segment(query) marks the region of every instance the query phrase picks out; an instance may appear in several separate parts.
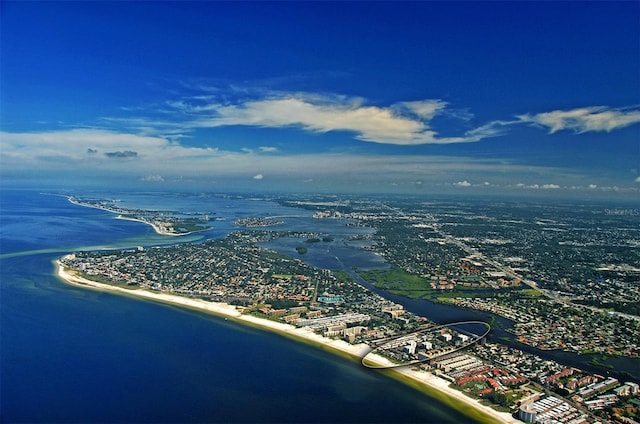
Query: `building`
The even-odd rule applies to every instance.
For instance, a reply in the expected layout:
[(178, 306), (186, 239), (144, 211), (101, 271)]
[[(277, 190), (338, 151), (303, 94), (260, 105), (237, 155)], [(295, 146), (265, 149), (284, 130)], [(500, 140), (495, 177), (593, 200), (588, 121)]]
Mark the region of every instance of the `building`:
[(417, 346), (417, 342), (416, 341), (412, 341), (407, 345), (405, 346), (403, 350), (407, 353), (410, 354), (415, 354)]
[(586, 415), (563, 400), (554, 396), (546, 396), (533, 402), (527, 403), (522, 405), (518, 413), (519, 420), (529, 423), (545, 424), (558, 423), (585, 423)]
[(534, 407), (532, 403), (530, 403), (521, 406), (518, 414), (518, 418), (522, 421), (528, 423), (536, 423), (537, 411)]
[(625, 384), (615, 389), (614, 390), (615, 394), (619, 396), (629, 396), (636, 395), (640, 393), (640, 389), (638, 384), (631, 382), (626, 382)]

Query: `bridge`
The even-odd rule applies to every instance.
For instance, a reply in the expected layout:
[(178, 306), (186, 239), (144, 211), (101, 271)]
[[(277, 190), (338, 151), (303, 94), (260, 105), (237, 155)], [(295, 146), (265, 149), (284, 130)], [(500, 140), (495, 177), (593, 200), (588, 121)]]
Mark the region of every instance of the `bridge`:
[[(375, 346), (373, 350), (363, 357), (361, 362), (364, 367), (377, 369), (393, 368), (436, 360), (450, 354), (467, 348), (478, 342), (488, 334), (491, 328), (489, 324), (483, 321), (464, 321), (427, 327), (408, 334), (375, 340), (371, 343)], [(484, 328), (481, 335), (457, 328), (464, 325), (479, 325)], [(453, 334), (449, 340), (441, 342), (436, 341), (437, 337), (447, 334), (446, 329), (451, 329), (456, 335), (460, 342), (453, 340)], [(371, 357), (376, 355), (394, 363), (391, 365), (381, 365)], [(419, 342), (423, 344), (439, 344), (436, 349), (427, 348), (418, 350), (417, 346)], [(405, 352), (408, 348), (410, 352)]]

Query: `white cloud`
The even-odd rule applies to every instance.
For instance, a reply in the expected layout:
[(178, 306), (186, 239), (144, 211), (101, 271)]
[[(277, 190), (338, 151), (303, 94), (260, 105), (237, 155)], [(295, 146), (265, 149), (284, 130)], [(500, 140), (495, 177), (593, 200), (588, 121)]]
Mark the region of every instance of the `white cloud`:
[(550, 190), (560, 189), (561, 187), (560, 185), (551, 183), (541, 184), (536, 184), (538, 183), (529, 184), (519, 183), (515, 185), (518, 188), (531, 189), (535, 189), (535, 190), (539, 189)]
[(573, 109), (571, 110), (559, 110), (531, 115), (531, 114), (518, 115), (518, 118), (525, 123), (531, 123), (549, 128), (549, 132), (552, 133), (563, 130), (572, 130), (578, 133), (597, 131), (603, 131), (610, 132), (633, 124), (640, 123), (640, 110), (628, 109), (617, 109), (604, 106), (596, 106)]
[[(640, 122), (640, 110), (636, 107), (616, 108), (597, 106), (547, 112), (521, 114), (514, 120), (494, 120), (457, 134), (442, 136), (431, 124), (436, 116), (468, 122), (474, 117), (467, 109), (450, 109), (447, 102), (437, 99), (402, 101), (387, 105), (370, 105), (365, 98), (323, 93), (295, 93), (245, 87), (229, 87), (222, 89), (203, 88), (200, 84), (191, 88), (205, 91), (205, 95), (192, 95), (164, 102), (154, 112), (154, 117), (102, 118), (103, 122), (123, 126), (136, 133), (151, 136), (160, 136), (177, 142), (196, 129), (232, 126), (248, 126), (268, 128), (298, 128), (308, 132), (321, 133), (340, 131), (351, 133), (355, 139), (382, 144), (407, 145), (469, 143), (503, 135), (514, 125), (531, 124), (548, 129), (551, 134), (565, 129), (580, 133), (595, 131), (608, 132)], [(260, 147), (262, 153), (274, 153), (273, 147)], [(163, 115), (167, 120), (157, 119)]]
[(192, 161), (199, 157), (217, 155), (221, 154), (216, 149), (197, 147), (187, 147), (164, 138), (93, 129), (76, 129), (60, 131), (19, 133), (0, 132), (0, 149), (4, 166), (33, 166), (82, 167), (98, 167), (118, 169), (118, 167), (143, 167), (147, 164), (162, 167), (170, 166), (179, 161)]
[[(523, 182), (517, 187), (530, 189), (558, 187), (554, 184), (532, 185), (532, 181), (562, 181), (569, 186), (583, 182), (586, 175), (557, 168), (514, 164), (502, 159), (450, 156), (361, 154), (340, 152), (336, 153), (287, 154), (279, 151), (265, 154), (259, 149), (236, 152), (224, 151), (213, 148), (188, 146), (162, 138), (91, 129), (30, 133), (0, 132), (0, 178), (31, 178), (35, 176), (53, 181), (64, 176), (88, 183), (93, 180), (98, 183), (111, 178), (121, 178), (128, 181), (173, 183), (183, 179), (200, 181), (208, 187), (207, 183), (229, 181), (240, 184), (267, 176), (274, 186), (284, 183), (293, 185), (313, 182), (314, 187), (332, 190), (349, 190), (365, 185), (376, 191), (384, 187), (396, 187), (400, 190), (412, 190), (418, 187), (486, 187), (486, 180), (491, 188), (514, 187), (512, 181), (515, 176)], [(135, 156), (111, 159), (105, 154), (114, 152), (136, 152)], [(598, 190), (603, 190), (608, 184), (598, 184)], [(480, 181), (476, 185), (469, 181)]]
[(332, 131), (345, 131), (355, 133), (355, 139), (378, 143), (403, 145), (463, 143), (478, 141), (484, 138), (499, 135), (494, 123), (469, 131), (461, 136), (451, 137), (441, 137), (429, 126), (429, 121), (444, 110), (446, 103), (439, 100), (428, 100), (398, 103), (388, 107), (364, 106), (362, 99), (348, 99), (338, 96), (307, 95), (285, 95), (278, 97), (248, 101), (235, 104), (212, 104), (205, 107), (209, 115), (201, 114), (199, 119), (191, 124), (195, 127), (250, 126), (274, 128), (298, 127), (311, 132), (325, 133)]
[[(186, 146), (163, 138), (92, 129), (78, 129), (62, 131), (19, 133), (0, 132), (0, 156), (3, 170), (28, 169), (110, 170), (126, 173), (138, 172), (137, 178), (144, 176), (162, 175), (166, 180), (169, 176), (222, 174), (241, 175), (254, 171), (258, 162), (264, 174), (286, 174), (301, 176), (301, 180), (313, 178), (317, 175), (339, 175), (346, 172), (355, 174), (370, 173), (382, 178), (406, 175), (432, 178), (460, 171), (480, 173), (491, 172), (517, 172), (521, 167), (498, 161), (474, 158), (410, 155), (406, 156), (364, 155), (337, 153), (324, 153), (289, 155), (264, 148), (257, 151), (247, 149), (242, 152), (222, 151), (214, 148)], [(132, 160), (114, 160), (107, 157), (105, 153), (128, 151), (137, 153)], [(262, 151), (277, 153), (266, 155)], [(523, 168), (529, 173), (529, 167)], [(542, 167), (540, 172), (547, 172)]]
[(163, 177), (161, 175), (155, 174), (156, 175), (151, 175), (144, 177), (140, 178), (141, 181), (148, 182), (163, 182), (165, 181)]
[(639, 183), (640, 185), (640, 176), (638, 176), (634, 181), (635, 183)]
[(439, 100), (424, 100), (418, 101), (402, 102), (398, 104), (399, 108), (404, 108), (414, 115), (423, 120), (428, 121), (432, 119), (446, 107), (447, 103)]
[(240, 151), (251, 154), (258, 153), (275, 153), (279, 151), (276, 147), (262, 146), (257, 149), (258, 150), (245, 147), (241, 148)]
[(591, 189), (596, 189), (598, 186), (595, 184), (589, 184), (588, 188)]
[(243, 125), (265, 127), (276, 127), (299, 126), (306, 130), (316, 132), (327, 132), (337, 130), (357, 132), (357, 138), (368, 141), (385, 142), (394, 142), (398, 144), (415, 144), (411, 142), (418, 134), (424, 137), (432, 138), (434, 134), (428, 131), (426, 126), (420, 122), (406, 118), (395, 116), (391, 110), (374, 107), (355, 107), (345, 104), (316, 104), (304, 99), (289, 97), (290, 98), (253, 101), (238, 105), (217, 107), (216, 116), (207, 121), (209, 126)]

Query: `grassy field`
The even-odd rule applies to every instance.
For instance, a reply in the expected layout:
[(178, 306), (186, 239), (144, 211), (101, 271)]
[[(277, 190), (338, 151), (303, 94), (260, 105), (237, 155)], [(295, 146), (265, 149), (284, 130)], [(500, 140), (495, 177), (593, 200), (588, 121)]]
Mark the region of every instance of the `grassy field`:
[(384, 289), (393, 294), (405, 296), (411, 298), (430, 298), (436, 293), (430, 286), (430, 280), (407, 272), (397, 267), (392, 267), (391, 269), (385, 270), (376, 270), (358, 271), (359, 275), (366, 280), (374, 283), (376, 287)]
[[(487, 290), (486, 288), (476, 289), (467, 287), (457, 286), (451, 290), (440, 290), (431, 288), (431, 280), (414, 274), (409, 273), (397, 267), (392, 267), (391, 269), (381, 270), (359, 270), (358, 273), (362, 278), (372, 283), (377, 287), (385, 290), (393, 294), (415, 299), (426, 299), (437, 302), (443, 303), (447, 303), (450, 299), (460, 297), (482, 297), (493, 296), (498, 292), (503, 292), (514, 289), (498, 290)], [(517, 289), (528, 297), (540, 297), (541, 293), (533, 289), (525, 289), (523, 290)]]

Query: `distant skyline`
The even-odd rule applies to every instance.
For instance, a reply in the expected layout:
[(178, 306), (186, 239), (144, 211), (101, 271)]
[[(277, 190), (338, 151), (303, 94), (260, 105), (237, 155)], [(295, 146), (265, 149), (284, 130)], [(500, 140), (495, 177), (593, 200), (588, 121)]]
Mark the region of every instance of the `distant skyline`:
[(426, 193), (603, 195), (640, 199), (640, 2), (7, 2), (1, 2), (0, 95), (0, 177), (3, 185), (51, 188), (134, 188), (143, 190), (278, 191), (337, 193)]

